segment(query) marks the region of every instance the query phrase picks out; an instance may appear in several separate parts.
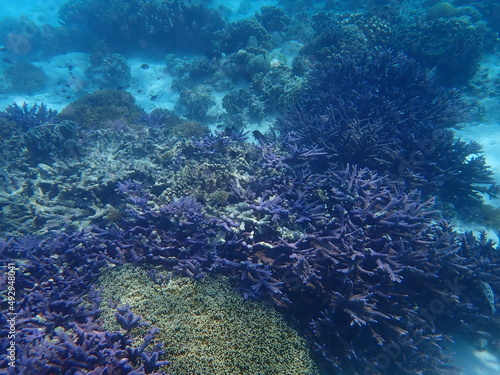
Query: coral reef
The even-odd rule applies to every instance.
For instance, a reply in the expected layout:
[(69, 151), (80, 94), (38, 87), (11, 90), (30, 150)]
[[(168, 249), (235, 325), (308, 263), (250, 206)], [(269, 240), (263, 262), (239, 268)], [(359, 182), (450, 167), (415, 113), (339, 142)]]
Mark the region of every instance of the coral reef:
[(265, 53), (271, 46), (270, 42), (271, 38), (269, 34), (263, 26), (256, 19), (243, 19), (227, 25), (220, 33), (220, 51), (226, 53), (234, 53), (241, 49), (245, 49), (251, 53)]
[(477, 19), (477, 14), (463, 15), (462, 8), (456, 8), (447, 3), (440, 3), (429, 9), (425, 22), (417, 23), (409, 27), (405, 34), (404, 39), (405, 50), (429, 68), (437, 68), (438, 78), (448, 84), (453, 84), (467, 82), (477, 71), (479, 60), (484, 50), (489, 49), (496, 41), (496, 36), (481, 19)]
[(172, 127), (171, 134), (173, 136), (178, 138), (176, 139), (199, 139), (206, 136), (210, 133), (209, 128), (201, 122), (191, 121), (184, 121)]
[[(72, 0), (62, 6), (59, 13), (61, 21), (68, 27), (79, 33), (78, 38), (90, 40), (95, 39), (102, 39), (108, 44), (112, 52), (120, 52), (129, 51), (134, 49), (149, 53), (163, 53), (167, 51), (194, 51), (203, 52), (209, 50), (215, 37), (215, 32), (223, 27), (223, 23), (219, 13), (199, 4), (189, 4), (179, 1), (170, 1), (112, 0), (105, 3), (95, 0), (88, 1)], [(78, 26), (85, 24), (84, 28)]]
[(102, 127), (110, 121), (121, 118), (130, 124), (143, 113), (142, 109), (135, 104), (135, 100), (131, 94), (127, 92), (114, 89), (106, 89), (97, 91), (86, 95), (73, 102), (64, 108), (58, 116), (61, 119), (75, 122), (81, 126), (89, 129)]
[(180, 112), (189, 119), (196, 121), (206, 120), (209, 111), (215, 104), (215, 100), (213, 99), (209, 88), (204, 86), (199, 86), (192, 89), (186, 89), (180, 92), (180, 95), (177, 104), (177, 106)]
[(269, 62), (264, 54), (257, 54), (249, 59), (247, 64), (246, 67), (246, 73), (247, 79), (250, 79), (259, 73), (265, 73), (269, 70), (271, 66)]
[(297, 76), (286, 66), (278, 66), (272, 68), (269, 72), (256, 74), (253, 78), (251, 83), (251, 87), (256, 95), (258, 95), (265, 108), (270, 112), (277, 111), (282, 112), (292, 104), (305, 82), (304, 78)]
[[(306, 65), (309, 61), (325, 63), (333, 56), (344, 53), (361, 53), (382, 47), (385, 48), (398, 48), (398, 43), (396, 42), (399, 31), (396, 17), (391, 13), (378, 12), (362, 13), (351, 13), (339, 15), (328, 12), (320, 12), (312, 17), (312, 23), (314, 30), (314, 36), (305, 44), (300, 53), (299, 58), (294, 61), (294, 70), (300, 70), (297, 66), (301, 63)], [(299, 61), (305, 59), (307, 61)]]
[(443, 3), (438, 3), (434, 5), (427, 11), (426, 18), (429, 20), (433, 20), (439, 18), (448, 18), (455, 17), (459, 15), (459, 10), (453, 4), (446, 2), (441, 2)]
[(13, 65), (3, 70), (3, 74), (6, 80), (9, 84), (8, 91), (16, 93), (32, 94), (43, 90), (46, 86), (47, 77), (43, 69), (29, 62), (21, 61), (13, 63)]
[(210, 77), (216, 70), (218, 66), (215, 59), (210, 59), (204, 56), (202, 57), (198, 57), (194, 59), (189, 65), (189, 77), (195, 80), (198, 80), (203, 78)]
[(409, 54), (422, 64), (430, 68), (437, 68), (437, 78), (448, 85), (464, 84), (472, 77), (477, 69), (479, 59), (485, 51), (491, 50), (497, 41), (497, 37), (473, 7), (456, 7), (449, 3), (439, 3), (428, 9), (422, 9), (426, 16), (417, 14), (407, 19), (390, 7), (381, 7), (358, 13), (336, 14), (332, 12), (320, 12), (312, 17), (315, 34), (304, 46), (300, 56), (307, 61), (295, 61), (296, 72), (303, 70), (308, 60), (317, 61), (324, 63), (328, 61), (331, 55), (342, 53), (361, 53), (382, 47)]
[[(397, 373), (404, 367), (406, 374), (418, 374), (430, 368), (452, 372), (445, 343), (451, 333), (459, 331), (494, 344), (499, 328), (496, 297), (500, 283), (498, 252), (492, 243), (469, 234), (459, 235), (439, 217), (432, 200), (421, 200), (419, 192), (404, 189), (402, 185), (369, 170), (350, 167), (326, 171), (319, 164), (328, 154), (318, 147), (307, 147), (291, 136), (277, 140), (270, 144), (252, 145), (244, 142), (245, 134), (228, 131), (196, 141), (177, 141), (169, 145), (148, 146), (148, 132), (142, 144), (161, 166), (155, 171), (154, 164), (138, 173), (136, 165), (121, 146), (128, 137), (126, 133), (114, 135), (119, 146), (119, 159), (135, 166), (135, 175), (125, 167), (115, 163), (116, 171), (100, 176), (93, 172), (94, 184), (85, 190), (95, 195), (80, 201), (94, 202), (98, 198), (110, 205), (108, 220), (96, 219), (83, 230), (61, 233), (42, 243), (31, 238), (4, 241), (2, 255), (10, 259), (25, 258), (28, 251), (38, 258), (50, 251), (51, 257), (44, 258), (51, 275), (75, 269), (95, 281), (95, 274), (106, 265), (148, 265), (155, 268), (147, 273), (152, 282), (168, 283), (162, 295), (167, 293), (173, 275), (189, 276), (200, 282), (214, 273), (231, 277), (235, 287), (244, 297), (268, 300), (282, 310), (293, 314), (309, 343), (325, 361), (325, 366), (377, 373)], [(149, 299), (139, 304), (133, 288), (125, 288), (133, 294), (116, 302), (132, 306), (119, 312), (122, 328), (145, 333), (137, 314), (168, 332), (168, 328), (146, 313)], [(400, 354), (390, 359), (389, 368), (380, 360), (385, 348), (396, 346)], [(436, 313), (434, 301), (441, 301), (445, 306)], [(176, 346), (165, 342), (165, 353)], [(112, 180), (122, 181), (112, 188)], [(218, 298), (229, 298), (225, 292)], [(116, 318), (114, 311), (107, 317)], [(84, 281), (80, 287), (90, 287)], [(52, 282), (67, 280), (63, 277)]]
[(282, 132), (296, 132), (302, 143), (310, 146), (317, 145), (329, 151), (331, 164), (342, 167), (348, 164), (371, 168), (405, 181), (412, 187), (417, 187), (427, 194), (434, 195), (458, 208), (480, 202), (480, 193), (485, 191), (495, 197), (497, 189), (478, 145), (454, 139), (453, 133), (445, 128), (454, 127), (465, 118), (465, 110), (456, 91), (443, 89), (430, 78), (425, 70), (407, 56), (385, 51), (357, 54), (332, 55), (329, 63), (318, 66), (312, 74), (307, 86), (280, 121), (279, 128)]
[[(400, 345), (401, 355), (391, 363), (390, 373), (396, 373), (403, 366), (410, 375), (431, 367), (451, 372), (445, 352), (431, 352), (430, 348), (443, 346), (448, 338), (436, 332), (450, 332), (451, 327), (470, 333), (476, 327), (489, 326), (487, 299), (476, 292), (483, 281), (496, 289), (500, 276), (496, 259), (498, 255), (490, 243), (474, 242), (470, 252), (444, 222), (435, 222), (438, 212), (432, 209), (432, 200), (422, 202), (417, 192), (402, 194), (387, 179), (381, 178), (366, 170), (347, 169), (343, 172), (309, 177), (304, 173), (297, 176), (289, 189), (285, 183), (289, 177), (286, 159), (276, 160), (269, 153), (266, 157), (277, 173), (271, 176), (264, 174), (249, 181), (238, 179), (228, 202), (240, 197), (239, 202), (225, 206), (218, 220), (227, 232), (225, 242), (218, 239), (216, 222), (205, 214), (202, 206), (192, 200), (182, 211), (193, 213), (184, 219), (176, 219), (179, 232), (167, 226), (168, 238), (142, 229), (153, 249), (150, 258), (135, 257), (154, 264), (171, 264), (173, 255), (177, 260), (179, 273), (199, 278), (206, 269), (230, 276), (239, 283), (238, 289), (247, 297), (268, 298), (276, 304), (297, 314), (309, 331), (312, 343), (331, 365), (360, 372), (368, 366), (379, 368), (384, 364), (376, 362), (380, 346)], [(173, 211), (144, 204), (152, 198), (143, 194), (144, 198), (130, 212), (139, 228), (147, 223), (166, 222), (160, 217)], [(430, 321), (427, 306), (440, 297), (441, 290), (450, 290), (446, 300), (446, 310)], [(318, 150), (304, 150), (301, 157), (322, 153)], [(460, 284), (460, 288), (450, 289), (449, 282)], [(483, 264), (471, 265), (484, 256)], [(405, 337), (404, 343), (397, 341), (403, 332)], [(423, 361), (417, 353), (427, 353)], [(257, 192), (268, 188), (264, 196)], [(458, 301), (469, 301), (466, 306)]]
[(98, 55), (94, 54), (91, 59), (92, 65), (86, 70), (85, 74), (94, 85), (100, 89), (113, 89), (124, 88), (129, 85), (131, 78), (131, 74), (130, 67), (123, 56), (119, 54), (110, 54)]
[(0, 116), (19, 125), (23, 131), (26, 131), (40, 125), (51, 123), (53, 124), (58, 122), (57, 116), (57, 111), (50, 109), (49, 110), (44, 103), (36, 104), (30, 107), (25, 101), (21, 107), (15, 103), (10, 105), (2, 112), (0, 112)]
[(59, 157), (76, 156), (79, 151), (75, 139), (78, 132), (78, 127), (75, 123), (68, 121), (60, 121), (55, 110), (50, 109), (43, 103), (30, 106), (25, 102), (21, 107), (14, 103), (0, 113), (0, 118), (4, 120), (2, 146), (4, 157), (4, 162), (6, 166), (15, 160), (22, 164), (32, 166), (41, 163), (50, 163)]
[[(9, 57), (41, 58), (59, 50), (49, 44), (65, 38), (58, 47), (90, 52), (92, 65), (85, 73), (93, 85), (106, 88), (81, 97), (58, 113), (43, 104), (12, 104), (0, 114), (0, 284), (4, 292), (15, 274), (17, 299), (0, 292), (0, 347), (16, 353), (14, 374), (239, 374), (296, 374), (343, 373), (379, 375), (458, 374), (448, 342), (457, 333), (480, 348), (500, 354), (500, 248), (483, 234), (460, 233), (445, 220), (461, 212), (479, 216), (494, 227), (499, 212), (482, 204), (481, 194), (495, 198), (498, 190), (478, 144), (457, 139), (453, 129), (472, 116), (460, 92), (447, 86), (467, 84), (481, 55), (495, 44), (494, 2), (469, 0), (440, 3), (327, 0), (321, 3), (279, 1), (283, 8), (265, 6), (258, 11), (244, 0), (230, 24), (223, 21), (220, 12), (231, 12), (224, 4), (213, 10), (208, 2), (168, 0), (111, 0), (107, 2), (72, 0), (60, 7), (61, 26), (36, 25), (27, 19), (1, 21), (0, 35), (5, 41), (5, 66), (16, 66)], [(171, 91), (180, 94), (174, 111), (161, 107), (141, 109), (130, 93), (116, 89), (129, 85), (130, 71), (124, 56), (135, 56), (133, 72), (152, 79), (151, 104), (170, 105), (158, 87), (172, 77)], [(5, 31), (18, 32), (24, 26), (36, 26), (30, 38), (14, 40)], [(8, 342), (9, 323), (16, 316), (16, 344)], [(66, 78), (77, 71), (66, 59), (62, 65)], [(7, 367), (9, 358), (5, 349), (0, 354), (0, 367)], [(164, 70), (147, 58), (166, 59)], [(217, 100), (221, 97), (226, 114), (218, 113)], [(262, 129), (278, 116), (278, 122), (265, 133)], [(256, 142), (248, 142), (250, 129)]]
[[(304, 341), (286, 322), (281, 315), (261, 302), (246, 301), (232, 290), (230, 285), (224, 277), (213, 275), (198, 281), (188, 278), (174, 278), (165, 283), (154, 284), (144, 269), (128, 266), (106, 271), (99, 279), (99, 285), (102, 289), (102, 301), (111, 299), (119, 305), (127, 303), (135, 307), (132, 309), (161, 330), (155, 339), (169, 344), (165, 353), (170, 362), (169, 373), (173, 375), (214, 373), (221, 374), (317, 374)], [(113, 311), (105, 303), (101, 303), (103, 320), (114, 322)], [(106, 324), (107, 327), (117, 329), (116, 324)]]
[(474, 12), (479, 12), (488, 24), (488, 26), (497, 32), (500, 32), (500, 5), (497, 1), (493, 0), (458, 0), (453, 2), (462, 9), (467, 8), (472, 8)]
[(171, 128), (179, 123), (182, 123), (182, 120), (176, 115), (172, 111), (158, 107), (149, 113), (142, 113), (136, 120), (136, 124), (142, 124), (154, 129), (167, 128)]
[(290, 18), (288, 17), (283, 9), (273, 6), (262, 6), (259, 13), (258, 11), (255, 16), (257, 20), (269, 33), (276, 31), (284, 31), (291, 22)]
[[(98, 319), (100, 313), (98, 306), (100, 299), (92, 284), (92, 279), (97, 276), (98, 268), (105, 264), (101, 262), (77, 264), (82, 260), (78, 254), (66, 247), (76, 237), (62, 234), (47, 241), (41, 241), (33, 237), (25, 237), (1, 242), (1, 252), (2, 270), (16, 279), (16, 291), (22, 291), (16, 301), (16, 309), (7, 309), (7, 299), (4, 295), (1, 301), (2, 307), (0, 339), (3, 347), (7, 348), (9, 344), (7, 337), (8, 328), (7, 319), (14, 319), (16, 323), (15, 344), (10, 346), (15, 354), (15, 366), (10, 367), (9, 373), (13, 374), (42, 375), (85, 372), (123, 374), (163, 374), (154, 371), (169, 362), (157, 360), (164, 355), (160, 345), (150, 346), (154, 337), (158, 332), (157, 328), (152, 328), (139, 345), (133, 345), (131, 335), (117, 331), (113, 332), (102, 329)], [(0, 364), (3, 368), (7, 368), (7, 354), (1, 353)], [(2, 290), (6, 291), (6, 279), (1, 279)], [(64, 261), (74, 265), (69, 267), (64, 266)]]
[[(235, 83), (243, 81), (248, 81), (250, 77), (247, 73), (247, 68), (250, 60), (256, 57), (256, 53), (251, 53), (243, 49), (242, 49), (234, 53), (229, 54), (221, 63), (222, 67), (222, 71), (225, 76), (230, 77), (233, 82)], [(257, 51), (257, 55), (258, 54), (262, 55), (266, 51)]]
[(263, 118), (265, 114), (264, 109), (264, 104), (258, 100), (255, 96), (247, 90), (239, 89), (240, 90), (232, 91), (223, 97), (222, 104), (227, 113), (225, 120), (232, 128), (237, 129), (244, 128), (246, 121), (244, 120), (250, 120), (255, 121)]

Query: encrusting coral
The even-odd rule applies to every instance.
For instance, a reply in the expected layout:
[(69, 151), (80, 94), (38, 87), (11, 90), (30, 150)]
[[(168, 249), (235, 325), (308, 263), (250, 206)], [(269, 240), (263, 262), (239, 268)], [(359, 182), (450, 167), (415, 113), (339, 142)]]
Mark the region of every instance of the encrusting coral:
[[(111, 309), (106, 301), (110, 300), (119, 305), (132, 305), (132, 310), (152, 325), (161, 329), (154, 340), (169, 343), (165, 352), (170, 363), (168, 370), (171, 375), (238, 374), (267, 374), (271, 375), (292, 374), (318, 374), (309, 355), (309, 351), (304, 341), (273, 308), (262, 303), (244, 300), (242, 296), (233, 291), (227, 279), (221, 276), (209, 276), (199, 281), (184, 277), (171, 279), (167, 282), (154, 283), (145, 269), (129, 266), (107, 270), (99, 279), (99, 285), (102, 289), (102, 301), (103, 317), (107, 328), (118, 329), (114, 316), (115, 309)], [(148, 327), (141, 330), (147, 333)]]

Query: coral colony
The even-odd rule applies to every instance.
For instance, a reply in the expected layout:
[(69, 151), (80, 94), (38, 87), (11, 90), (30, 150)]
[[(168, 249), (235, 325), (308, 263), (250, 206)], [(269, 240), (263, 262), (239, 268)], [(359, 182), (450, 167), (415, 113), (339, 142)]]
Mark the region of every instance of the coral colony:
[[(263, 7), (255, 16), (227, 23), (218, 10), (176, 1), (68, 1), (60, 10), (61, 27), (47, 26), (33, 45), (38, 56), (56, 55), (71, 39), (72, 48), (94, 54), (86, 76), (99, 89), (81, 96), (58, 113), (43, 104), (12, 104), (0, 113), (4, 171), (0, 172), (1, 231), (0, 252), (1, 267), (0, 366), (8, 374), (111, 374), (115, 375), (167, 374), (176, 357), (167, 355), (170, 342), (157, 342), (159, 328), (136, 313), (133, 305), (103, 301), (98, 281), (104, 271), (132, 265), (146, 270), (149, 280), (160, 286), (185, 276), (199, 282), (213, 275), (225, 276), (245, 299), (265, 301), (289, 318), (312, 350), (319, 374), (422, 375), (459, 374), (449, 344), (457, 333), (479, 346), (500, 353), (500, 253), (495, 243), (484, 235), (458, 231), (447, 220), (483, 210), (482, 195), (495, 198), (498, 190), (479, 145), (456, 139), (452, 128), (474, 115), (472, 107), (452, 85), (471, 78), (481, 54), (491, 46), (494, 25), (490, 1), (462, 1), (463, 6), (443, 5), (415, 9), (423, 15), (414, 21), (400, 8), (369, 6), (361, 12), (336, 14), (327, 11), (305, 16), (306, 1), (280, 1), (281, 7)], [(180, 93), (176, 111), (158, 107), (147, 114), (123, 88), (132, 80), (125, 56), (144, 42), (157, 57), (172, 51), (203, 55), (167, 68), (177, 76), (172, 85)], [(282, 42), (299, 38), (303, 46), (293, 61), (269, 60), (267, 55)], [(452, 70), (424, 43), (436, 29), (444, 30), (442, 42), (454, 58)], [(214, 101), (209, 85), (230, 91), (221, 101), (226, 113), (218, 117), (219, 130), (210, 132), (207, 126)], [(250, 142), (245, 123), (278, 115), (269, 132), (253, 131), (256, 142)], [(102, 313), (103, 303), (115, 312), (111, 318)], [(90, 43), (105, 43), (104, 53)], [(306, 29), (300, 17), (307, 17), (311, 26)], [(21, 27), (12, 19), (10, 28)]]

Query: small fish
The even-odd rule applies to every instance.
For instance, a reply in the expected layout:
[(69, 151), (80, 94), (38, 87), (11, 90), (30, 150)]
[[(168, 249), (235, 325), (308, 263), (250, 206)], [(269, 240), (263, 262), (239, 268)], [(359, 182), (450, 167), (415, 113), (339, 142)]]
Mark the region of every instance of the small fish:
[(150, 68), (151, 67), (147, 64), (143, 64), (139, 67), (146, 70)]
[(9, 64), (13, 64), (13, 63), (10, 59), (6, 58), (5, 59), (4, 57), (3, 62)]
[(255, 139), (260, 142), (262, 143), (266, 143), (267, 142), (267, 138), (261, 132), (257, 130), (254, 130), (252, 133)]
[(154, 101), (158, 99), (158, 95), (154, 95), (149, 98), (151, 99), (149, 100)]
[(483, 292), (487, 300), (491, 310), (493, 316), (496, 312), (494, 293), (491, 287), (488, 283), (482, 282), (481, 283), (483, 291)]
[(9, 50), (4, 46), (0, 46), (0, 52), (8, 52)]

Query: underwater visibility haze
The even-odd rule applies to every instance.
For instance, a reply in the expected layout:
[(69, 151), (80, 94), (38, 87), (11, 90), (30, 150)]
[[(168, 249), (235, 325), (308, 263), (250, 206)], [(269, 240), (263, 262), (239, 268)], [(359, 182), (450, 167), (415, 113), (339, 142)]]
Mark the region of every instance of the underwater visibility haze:
[(500, 2), (492, 0), (294, 1), (59, 0), (14, 2), (0, 0), (0, 373), (12, 375), (466, 375), (500, 375), (500, 208), (499, 199), (500, 161)]

